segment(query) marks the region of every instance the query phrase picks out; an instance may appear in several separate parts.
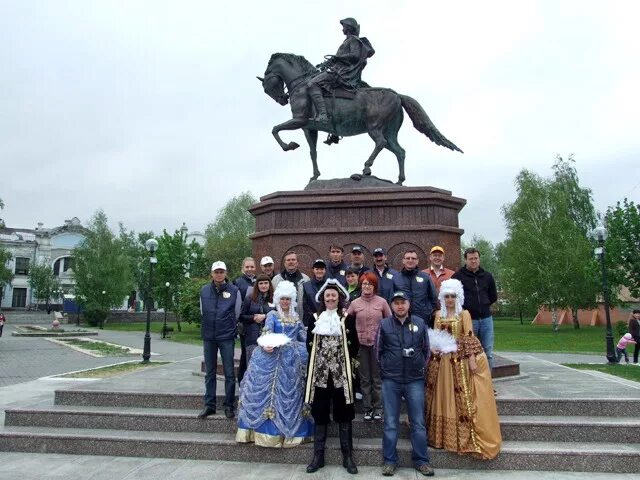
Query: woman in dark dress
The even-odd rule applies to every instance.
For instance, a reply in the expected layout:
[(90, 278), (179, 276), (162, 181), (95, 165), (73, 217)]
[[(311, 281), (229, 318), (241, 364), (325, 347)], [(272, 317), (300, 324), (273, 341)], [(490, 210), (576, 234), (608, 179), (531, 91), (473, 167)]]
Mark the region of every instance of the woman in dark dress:
[(316, 299), (321, 305), (308, 327), (307, 346), (309, 357), (305, 402), (311, 405), (311, 412), (316, 426), (314, 436), (314, 454), (312, 462), (307, 466), (307, 472), (312, 473), (323, 467), (328, 424), (331, 420), (330, 415), (332, 409), (333, 420), (338, 423), (341, 449), (343, 457), (343, 465), (349, 473), (356, 474), (358, 470), (353, 458), (352, 423), (355, 416), (353, 382), (353, 373), (357, 364), (356, 359), (359, 347), (355, 324), (355, 318), (346, 314), (345, 305), (349, 294), (337, 279), (328, 279), (318, 292)]

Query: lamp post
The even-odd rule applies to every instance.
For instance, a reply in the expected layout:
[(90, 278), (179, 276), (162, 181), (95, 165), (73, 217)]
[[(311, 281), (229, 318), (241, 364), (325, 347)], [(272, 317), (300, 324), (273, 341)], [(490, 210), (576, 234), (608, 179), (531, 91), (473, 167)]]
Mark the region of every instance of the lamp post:
[(598, 242), (598, 246), (594, 251), (596, 255), (599, 259), (601, 264), (602, 278), (603, 299), (606, 322), (606, 339), (607, 359), (610, 364), (616, 363), (616, 359), (610, 314), (609, 297), (609, 292), (606, 266), (605, 261), (605, 251), (604, 244), (607, 236), (607, 232), (605, 226), (600, 226), (596, 228), (595, 233)]
[(165, 304), (164, 313), (164, 322), (162, 332), (162, 339), (166, 338), (167, 334), (167, 312), (169, 301), (169, 292), (170, 282), (165, 282), (166, 292)]
[(151, 342), (150, 331), (151, 311), (153, 302), (152, 298), (153, 278), (153, 272), (154, 266), (157, 262), (157, 258), (154, 255), (159, 243), (153, 237), (145, 242), (145, 247), (149, 252), (149, 281), (146, 298), (147, 308), (146, 328), (144, 340), (144, 344), (142, 357), (143, 357), (142, 363), (149, 363), (151, 352)]
[[(104, 309), (105, 307), (105, 298), (106, 292), (104, 289), (102, 292), (102, 299), (101, 304)], [(100, 323), (100, 329), (103, 329), (104, 319), (103, 317), (99, 317), (101, 318)]]

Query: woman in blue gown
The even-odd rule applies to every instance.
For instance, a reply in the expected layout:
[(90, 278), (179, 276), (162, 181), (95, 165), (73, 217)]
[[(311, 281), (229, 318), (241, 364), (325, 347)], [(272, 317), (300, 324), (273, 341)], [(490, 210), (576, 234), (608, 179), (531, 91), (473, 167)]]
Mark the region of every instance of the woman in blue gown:
[(283, 280), (278, 285), (274, 294), (275, 311), (269, 312), (265, 321), (263, 339), (272, 338), (269, 334), (284, 334), (289, 339), (288, 343), (277, 347), (261, 342), (265, 346), (258, 346), (252, 354), (247, 371), (241, 383), (241, 391), (239, 400), (237, 442), (242, 443), (253, 442), (257, 445), (265, 447), (292, 447), (311, 440), (313, 435), (313, 421), (308, 408), (304, 406), (305, 378), (308, 355), (306, 347), (306, 330), (295, 312), (297, 291), (293, 283)]

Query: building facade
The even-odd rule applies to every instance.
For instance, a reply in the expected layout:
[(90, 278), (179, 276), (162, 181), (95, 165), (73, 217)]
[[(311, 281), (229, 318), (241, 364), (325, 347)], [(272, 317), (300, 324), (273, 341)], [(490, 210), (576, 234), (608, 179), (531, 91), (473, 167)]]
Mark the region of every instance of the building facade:
[[(11, 253), (12, 259), (5, 265), (13, 272), (13, 279), (7, 284), (0, 286), (0, 307), (5, 308), (35, 308), (36, 301), (29, 286), (28, 277), (30, 267), (36, 264), (46, 263), (50, 265), (64, 292), (72, 292), (74, 286), (72, 250), (84, 240), (86, 230), (77, 217), (65, 221), (63, 225), (48, 229), (41, 223), (34, 229), (12, 228), (0, 228), (0, 245)], [(52, 303), (61, 303), (63, 298), (54, 298)]]

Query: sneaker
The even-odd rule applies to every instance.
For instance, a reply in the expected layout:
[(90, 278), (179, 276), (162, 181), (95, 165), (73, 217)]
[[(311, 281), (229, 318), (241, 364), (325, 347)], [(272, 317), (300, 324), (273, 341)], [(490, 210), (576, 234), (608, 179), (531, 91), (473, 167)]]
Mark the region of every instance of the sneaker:
[(382, 468), (382, 475), (385, 476), (393, 476), (397, 468), (395, 464), (384, 464)]
[(375, 412), (374, 410), (373, 419), (377, 421), (383, 420), (382, 419), (382, 412), (376, 410)]
[(434, 476), (435, 473), (432, 467), (427, 463), (425, 463), (416, 468), (416, 470), (420, 473), (425, 476)]
[(369, 421), (372, 420), (373, 412), (372, 410), (368, 410), (364, 413), (364, 417), (363, 417), (365, 421)]

